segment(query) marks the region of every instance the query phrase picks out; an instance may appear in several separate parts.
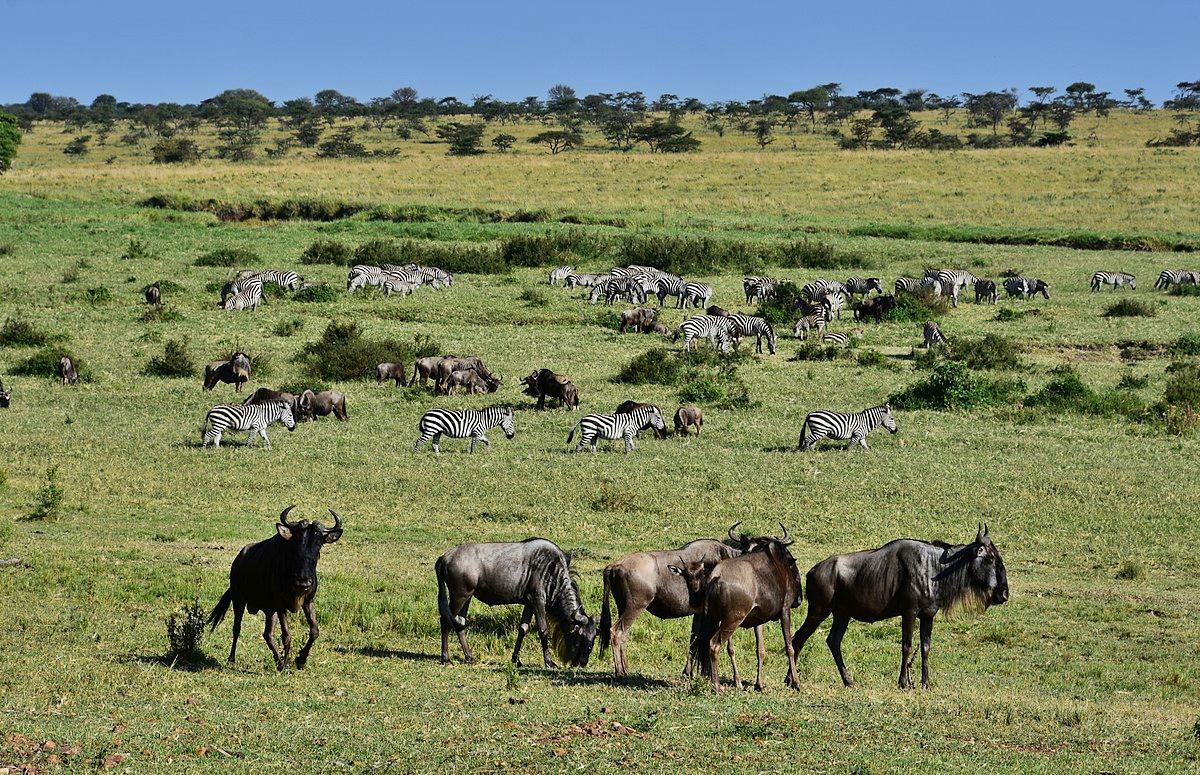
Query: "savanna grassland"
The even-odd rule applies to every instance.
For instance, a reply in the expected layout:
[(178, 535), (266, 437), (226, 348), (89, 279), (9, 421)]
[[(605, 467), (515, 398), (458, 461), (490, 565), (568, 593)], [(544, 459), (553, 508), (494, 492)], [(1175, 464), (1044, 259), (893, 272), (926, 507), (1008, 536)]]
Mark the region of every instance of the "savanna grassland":
[[(40, 123), (0, 186), (0, 318), (27, 322), (84, 361), (84, 384), (64, 389), (52, 376), (13, 376), (38, 347), (0, 346), (0, 374), (14, 401), (0, 416), (0, 556), (22, 560), (0, 569), (0, 766), (46, 770), (114, 766), (135, 771), (546, 771), (733, 767), (749, 771), (1195, 771), (1200, 750), (1200, 560), (1195, 547), (1200, 439), (1154, 414), (1024, 406), (1067, 363), (1094, 391), (1150, 408), (1162, 399), (1185, 335), (1200, 331), (1200, 297), (1165, 295), (1150, 288), (1162, 267), (1200, 265), (1194, 253), (1086, 250), (860, 236), (875, 225), (1022, 234), (1106, 233), (1200, 242), (1200, 150), (1144, 147), (1171, 126), (1168, 114), (1117, 114), (1098, 122), (1094, 144), (1081, 126), (1075, 147), (951, 152), (839, 152), (827, 138), (798, 133), (759, 151), (747, 137), (698, 132), (700, 152), (674, 156), (580, 150), (552, 156), (522, 140), (514, 153), (451, 159), (440, 144), (364, 135), (373, 147), (400, 146), (396, 157), (323, 162), (299, 151), (279, 160), (151, 166), (144, 148), (110, 142), (82, 159), (65, 158), (62, 127)], [(800, 281), (821, 277), (920, 275), (926, 266), (961, 267), (996, 279), (1010, 267), (1049, 282), (1051, 299), (961, 305), (940, 320), (950, 341), (1000, 334), (1022, 346), (1017, 368), (977, 376), (1023, 380), (1018, 399), (967, 411), (899, 411), (900, 434), (871, 436), (872, 453), (792, 452), (807, 410), (872, 406), (927, 375), (911, 358), (920, 323), (868, 325), (855, 353), (878, 351), (884, 358), (790, 361), (800, 344), (785, 333), (777, 356), (754, 357), (738, 366), (754, 407), (708, 407), (703, 437), (657, 441), (644, 433), (628, 457), (615, 445), (593, 457), (563, 454), (576, 413), (532, 411), (517, 379), (543, 365), (574, 378), (586, 411), (607, 411), (627, 397), (677, 407), (679, 386), (617, 384), (612, 377), (637, 354), (671, 343), (613, 330), (610, 312), (546, 284), (546, 267), (456, 276), (454, 288), (400, 298), (344, 293), (345, 266), (299, 264), (313, 240), (413, 239), (468, 250), (518, 235), (569, 232), (604, 237), (705, 236), (752, 245), (809, 238), (871, 265), (866, 270), (739, 266), (704, 276), (720, 305), (740, 309), (742, 268)], [(644, 617), (634, 627), (629, 659), (638, 678), (614, 683), (608, 654), (578, 672), (507, 666), (518, 611), (473, 606), (469, 635), (482, 663), (439, 666), (433, 559), (456, 542), (544, 536), (573, 551), (588, 612), (600, 610), (600, 568), (622, 554), (719, 534), (737, 520), (762, 533), (787, 523), (802, 570), (826, 556), (906, 536), (967, 542), (984, 519), (1007, 563), (1012, 600), (982, 615), (940, 620), (934, 632), (933, 691), (897, 691), (899, 622), (851, 626), (843, 648), (859, 686), (842, 688), (820, 631), (800, 657), (801, 691), (785, 690), (778, 628), (768, 630), (768, 691), (715, 694), (679, 677), (688, 625)], [(479, 354), (506, 379), (498, 397), (444, 397), (357, 379), (333, 384), (348, 394), (350, 419), (271, 428), (274, 451), (241, 447), (238, 433), (219, 450), (199, 448), (199, 424), (212, 404), (240, 399), (229, 385), (202, 394), (199, 379), (143, 375), (168, 340), (181, 340), (201, 365), (241, 346), (256, 359), (255, 387), (310, 383), (295, 357), (333, 321), (354, 321), (372, 339), (429, 338), (443, 352)], [(226, 666), (229, 622), (202, 641), (207, 658), (189, 670), (168, 664), (165, 619), (183, 603), (215, 604), (237, 548), (270, 535), (279, 510), (291, 503), (308, 519), (333, 506), (345, 519), (345, 538), (322, 553), (317, 609), (323, 632), (306, 670), (277, 674), (250, 618), (234, 666)], [(262, 267), (292, 268), (339, 291), (331, 302), (271, 296), (257, 312), (220, 312), (215, 290), (232, 269), (194, 265), (198, 255), (229, 247), (254, 251)], [(142, 206), (148, 196), (247, 203), (296, 199), (429, 208), (430, 218), (222, 222), (215, 214)], [(494, 432), (490, 452), (467, 457), (464, 442), (445, 441), (443, 456), (411, 455), (418, 417), (431, 406), (482, 406), (498, 398), (518, 406), (516, 439)], [(1088, 293), (1095, 269), (1122, 269), (1138, 275), (1137, 291)], [(145, 322), (141, 288), (163, 277), (170, 316)], [(546, 258), (601, 272), (617, 261), (616, 248)], [(484, 222), (454, 208), (547, 212), (540, 222)], [(1113, 299), (1131, 295), (1151, 305), (1150, 317), (1104, 317)], [(50, 470), (62, 497), (45, 517), (46, 489)], [(738, 633), (742, 670), (752, 665), (752, 638)], [(1000, 309), (1040, 311), (998, 321)]]

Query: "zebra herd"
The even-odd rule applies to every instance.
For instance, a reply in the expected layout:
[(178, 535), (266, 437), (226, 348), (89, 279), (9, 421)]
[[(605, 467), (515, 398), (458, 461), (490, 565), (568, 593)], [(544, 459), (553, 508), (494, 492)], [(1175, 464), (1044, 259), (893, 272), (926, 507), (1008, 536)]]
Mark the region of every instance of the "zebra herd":
[(376, 287), (389, 296), (395, 293), (405, 296), (426, 285), (436, 290), (453, 286), (453, 276), (448, 272), (437, 267), (429, 267), (411, 263), (402, 265), (392, 264), (383, 264), (379, 266), (362, 264), (353, 266), (347, 275), (347, 291), (351, 293), (366, 287)]
[(702, 308), (708, 306), (714, 292), (710, 284), (686, 280), (680, 276), (648, 266), (636, 265), (615, 268), (604, 274), (591, 274), (577, 273), (573, 267), (564, 265), (553, 269), (549, 275), (549, 284), (556, 285), (560, 283), (567, 288), (589, 288), (588, 302), (595, 305), (602, 300), (610, 306), (620, 299), (636, 304), (644, 304), (651, 295), (658, 297), (660, 306), (664, 304), (668, 296), (675, 298), (677, 308)]

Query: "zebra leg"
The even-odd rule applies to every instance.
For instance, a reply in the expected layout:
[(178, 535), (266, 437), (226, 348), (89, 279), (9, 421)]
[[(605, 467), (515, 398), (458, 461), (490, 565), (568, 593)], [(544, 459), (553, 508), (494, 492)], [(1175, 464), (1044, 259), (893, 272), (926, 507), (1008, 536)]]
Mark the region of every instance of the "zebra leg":
[(272, 448), (270, 440), (267, 431), (266, 426), (264, 426), (258, 431), (261, 436), (267, 449), (269, 450)]
[(624, 437), (625, 451), (626, 454), (630, 453), (634, 448), (633, 437), (633, 432), (627, 432)]
[(414, 454), (418, 452), (420, 448), (427, 440), (427, 436), (422, 435), (418, 439), (414, 445), (413, 452)]
[(800, 446), (800, 451), (805, 452), (814, 448), (817, 443), (823, 438), (822, 434), (814, 432), (805, 437), (802, 438)]
[(256, 429), (252, 428), (249, 432), (247, 437), (246, 446), (253, 446), (254, 438), (256, 434)]
[(431, 439), (431, 444), (433, 451), (437, 454), (441, 455), (440, 444), (440, 440), (442, 435), (440, 432), (434, 434)]

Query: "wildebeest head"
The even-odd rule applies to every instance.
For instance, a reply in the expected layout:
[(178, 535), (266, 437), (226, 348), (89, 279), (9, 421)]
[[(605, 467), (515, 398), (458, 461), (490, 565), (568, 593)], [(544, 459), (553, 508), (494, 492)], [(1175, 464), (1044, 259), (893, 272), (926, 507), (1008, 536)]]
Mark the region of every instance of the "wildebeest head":
[(556, 650), (563, 661), (573, 667), (583, 668), (587, 666), (599, 630), (594, 616), (588, 616), (576, 612), (568, 633), (564, 634), (559, 631), (560, 640), (556, 644)]
[(715, 564), (698, 561), (686, 562), (681, 555), (678, 564), (667, 565), (668, 571), (674, 575), (680, 576), (687, 586), (689, 603), (696, 608), (701, 604), (703, 591), (708, 581)]
[(980, 525), (974, 542), (970, 548), (974, 555), (969, 559), (970, 565), (967, 571), (968, 582), (975, 590), (984, 606), (1003, 604), (1010, 597), (1005, 565), (1000, 553), (988, 535), (987, 525)]
[(330, 508), (330, 513), (335, 519), (334, 527), (330, 528), (317, 521), (300, 520), (294, 523), (288, 522), (287, 517), (294, 505), (283, 510), (275, 530), (283, 545), (284, 583), (290, 584), (295, 594), (309, 594), (316, 589), (316, 568), (322, 546), (339, 540), (343, 531), (340, 516)]

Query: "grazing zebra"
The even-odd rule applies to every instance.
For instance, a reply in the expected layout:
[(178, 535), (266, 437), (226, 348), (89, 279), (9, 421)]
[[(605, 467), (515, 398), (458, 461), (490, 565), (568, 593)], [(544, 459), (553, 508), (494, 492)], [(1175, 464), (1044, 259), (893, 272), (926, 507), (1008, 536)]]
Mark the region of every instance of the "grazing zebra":
[(843, 346), (849, 346), (852, 340), (860, 338), (863, 333), (862, 329), (854, 329), (849, 332), (830, 332), (824, 333), (821, 340), (823, 343), (832, 344)]
[(683, 296), (681, 297), (682, 307), (685, 308), (691, 305), (697, 308), (704, 308), (708, 306), (713, 293), (713, 289), (710, 285), (702, 283), (689, 281), (684, 283), (683, 288)]
[(619, 298), (623, 298), (633, 304), (643, 304), (646, 300), (646, 290), (640, 276), (626, 276), (619, 278), (615, 277), (609, 281), (605, 287), (605, 304), (611, 306)]
[(827, 322), (823, 312), (815, 312), (803, 316), (796, 321), (793, 329), (793, 333), (796, 338), (807, 340), (809, 329), (815, 329), (817, 335), (822, 334)]
[(743, 286), (747, 305), (753, 303), (773, 297), (780, 280), (764, 276), (750, 276), (743, 279)]
[(286, 290), (293, 291), (300, 289), (302, 279), (295, 271), (287, 270), (245, 270), (238, 276), (238, 280), (256, 280), (261, 283), (273, 283)]
[(576, 274), (574, 273), (566, 278), (565, 283), (568, 287), (592, 288), (596, 286), (606, 284), (612, 275), (606, 274)]
[(205, 449), (210, 443), (219, 448), (223, 432), (229, 431), (249, 431), (247, 446), (252, 445), (256, 433), (260, 435), (267, 449), (272, 449), (266, 427), (273, 423), (280, 420), (289, 431), (295, 431), (296, 424), (291, 405), (283, 401), (262, 404), (240, 405), (219, 405), (212, 408), (207, 414), (201, 427), (202, 441)]
[(690, 350), (694, 339), (706, 338), (723, 352), (728, 352), (736, 334), (731, 317), (727, 317), (707, 315), (695, 315), (683, 321), (677, 330), (676, 339), (681, 332), (684, 337), (684, 350)]
[(1091, 279), (1091, 292), (1098, 292), (1103, 285), (1111, 285), (1114, 291), (1119, 287), (1128, 285), (1131, 290), (1136, 290), (1136, 281), (1134, 275), (1124, 272), (1105, 271), (1101, 270), (1096, 272)]
[(568, 265), (564, 265), (556, 268), (549, 273), (549, 284), (553, 285), (557, 285), (561, 282), (565, 282), (568, 277), (574, 273), (574, 268)]
[(813, 301), (820, 301), (829, 294), (839, 294), (843, 293), (845, 289), (841, 282), (836, 280), (824, 279), (817, 279), (803, 286), (800, 293), (805, 297)]
[(1005, 279), (1004, 287), (1009, 297), (1024, 298), (1031, 298), (1040, 293), (1049, 300), (1048, 284), (1039, 279), (1014, 276)]
[(979, 279), (968, 271), (944, 269), (937, 274), (935, 279), (941, 284), (943, 293), (950, 296), (952, 307), (957, 307), (959, 292)]
[(996, 304), (998, 295), (996, 283), (990, 279), (983, 278), (976, 280), (974, 286), (977, 304), (985, 300), (989, 301), (992, 304)]
[(633, 440), (637, 433), (647, 427), (652, 427), (659, 432), (665, 432), (665, 424), (660, 410), (656, 405), (632, 409), (629, 413), (605, 414), (589, 414), (581, 418), (579, 422), (571, 431), (566, 442), (570, 444), (577, 430), (580, 432), (580, 439), (573, 452), (579, 453), (588, 445), (595, 454), (600, 439), (612, 440), (624, 438), (625, 453), (631, 452), (634, 448)]
[(420, 286), (398, 276), (393, 274), (385, 274), (381, 283), (380, 287), (384, 294), (389, 296), (394, 293), (398, 293), (402, 296), (406, 297), (419, 288)]
[(833, 320), (835, 316), (840, 320), (842, 310), (846, 305), (845, 298), (839, 293), (830, 293), (821, 298), (820, 302), (826, 316), (827, 320)]
[(728, 318), (732, 321), (732, 329), (736, 339), (752, 336), (756, 336), (756, 352), (761, 354), (763, 350), (762, 346), (764, 336), (767, 341), (770, 354), (776, 355), (776, 339), (774, 329), (765, 319), (741, 313), (735, 313)]
[(384, 264), (380, 267), (381, 275), (378, 283), (369, 283), (381, 285), (390, 277), (395, 280), (417, 286), (428, 284), (428, 279), (417, 265), (406, 265)]
[(915, 292), (921, 285), (922, 280), (910, 277), (900, 277), (895, 280), (894, 287), (895, 294)]
[(943, 295), (943, 284), (935, 277), (927, 277), (922, 278), (918, 285), (918, 288), (931, 291), (935, 295), (939, 296)]
[(924, 347), (928, 349), (935, 345), (946, 346), (950, 345), (948, 341), (937, 323), (932, 321), (926, 321), (923, 328), (924, 342)]
[[(449, 287), (453, 285), (453, 276), (444, 270), (436, 267), (429, 267), (416, 264), (407, 264), (400, 267), (405, 270), (415, 271), (419, 275), (420, 279), (419, 285), (428, 285), (434, 289), (440, 289), (443, 287)], [(384, 265), (385, 271), (389, 265)]]
[(1191, 285), (1200, 284), (1200, 272), (1186, 269), (1163, 269), (1160, 275), (1154, 286), (1155, 289), (1167, 290), (1172, 286), (1189, 284)]
[(655, 294), (658, 298), (661, 306), (665, 305), (665, 300), (667, 296), (674, 296), (676, 299), (676, 307), (680, 309), (683, 305), (685, 283), (680, 277), (673, 275), (664, 275), (658, 278), (656, 285)]
[(874, 290), (882, 295), (882, 288), (880, 279), (875, 277), (865, 278), (855, 276), (847, 279), (844, 285), (845, 293), (850, 296), (859, 295), (865, 296)]
[(434, 452), (440, 454), (440, 441), (443, 434), (452, 438), (471, 438), (470, 453), (474, 452), (478, 442), (482, 442), (490, 450), (490, 443), (486, 436), (486, 432), (499, 425), (509, 440), (515, 436), (514, 417), (513, 409), (508, 406), (496, 406), (480, 410), (467, 409), (459, 410), (438, 408), (427, 411), (419, 421), (419, 437), (412, 450), (415, 454), (425, 442), (429, 441)]
[(820, 410), (808, 414), (802, 425), (799, 441), (799, 451), (810, 451), (821, 439), (850, 440), (846, 450), (851, 450), (857, 445), (864, 451), (868, 451), (867, 437), (870, 432), (881, 425), (894, 434), (898, 431), (897, 425), (888, 402), (854, 414)]
[(261, 283), (250, 281), (249, 284), (235, 285), (232, 293), (223, 300), (222, 306), (223, 310), (243, 310), (247, 309), (256, 310), (262, 300), (263, 292), (263, 287)]
[(355, 265), (348, 274), (347, 283), (347, 291), (351, 293), (361, 288), (368, 286), (378, 286), (382, 283), (384, 271), (381, 267), (368, 265)]

